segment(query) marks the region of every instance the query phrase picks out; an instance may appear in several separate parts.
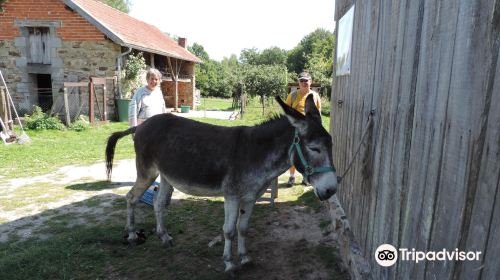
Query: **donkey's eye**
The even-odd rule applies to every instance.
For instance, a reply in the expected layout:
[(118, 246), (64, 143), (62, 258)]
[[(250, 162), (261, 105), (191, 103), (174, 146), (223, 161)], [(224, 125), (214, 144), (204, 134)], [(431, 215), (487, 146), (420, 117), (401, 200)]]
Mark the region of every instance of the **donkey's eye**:
[(308, 149), (314, 152), (319, 153), (320, 153), (320, 149), (316, 147), (308, 147)]

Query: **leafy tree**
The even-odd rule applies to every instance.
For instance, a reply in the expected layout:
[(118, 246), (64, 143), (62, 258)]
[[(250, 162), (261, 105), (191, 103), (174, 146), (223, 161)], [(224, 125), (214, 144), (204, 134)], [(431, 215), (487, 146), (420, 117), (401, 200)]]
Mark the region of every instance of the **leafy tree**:
[(116, 9), (125, 13), (128, 13), (130, 9), (130, 1), (126, 0), (99, 0), (99, 1), (108, 5)]
[(192, 46), (188, 46), (188, 50), (195, 55), (204, 61), (208, 61), (210, 59), (208, 53), (207, 53), (202, 45), (195, 42)]
[(304, 70), (309, 70), (313, 76), (315, 82), (319, 82), (329, 92), (331, 85), (334, 40), (332, 32), (322, 29), (318, 29), (304, 37), (294, 49), (287, 51), (274, 46), (261, 52), (255, 48), (242, 49), (238, 60), (235, 54), (225, 58), (220, 62), (212, 60), (201, 45), (195, 43), (189, 50), (204, 60), (203, 64), (196, 66), (197, 87), (201, 90), (204, 96), (231, 97), (238, 100), (243, 91), (254, 97), (261, 97), (264, 106), (264, 101), (270, 97), (281, 94), (286, 94), (286, 82), (297, 79), (298, 74)]
[(260, 55), (257, 48), (252, 48), (248, 49), (243, 49), (240, 54), (240, 60), (243, 64), (258, 65), (259, 63), (259, 57)]
[(333, 48), (333, 33), (321, 28), (319, 28), (304, 37), (297, 46), (288, 53), (287, 66), (289, 70), (298, 73), (307, 68), (307, 65), (310, 58), (315, 55), (319, 55), (326, 59), (331, 59)]
[(4, 11), (2, 5), (9, 0), (0, 0), (0, 12), (3, 12)]
[(287, 68), (283, 65), (244, 65), (244, 79), (243, 81), (245, 89), (250, 96), (258, 96), (260, 97), (264, 115), (265, 111), (265, 101), (271, 97), (286, 94)]
[(142, 52), (138, 52), (136, 55), (132, 54), (128, 55), (124, 70), (122, 73), (121, 82), (122, 89), (125, 98), (131, 98), (134, 92), (137, 88), (141, 86), (142, 82), (140, 79), (140, 74), (146, 69), (146, 65), (144, 57)]
[(225, 57), (223, 59), (221, 62), (221, 64), (225, 65), (225, 66), (230, 68), (234, 68), (238, 67), (239, 61), (238, 63), (238, 59), (235, 54), (232, 54), (229, 58)]
[(264, 49), (260, 55), (259, 60), (259, 64), (264, 65), (286, 65), (287, 58), (287, 54), (286, 50), (281, 49), (277, 47), (270, 47), (272, 48)]
[(264, 51), (260, 52), (255, 48), (247, 49), (242, 49), (240, 56), (240, 60), (243, 64), (258, 65), (285, 65), (287, 60), (287, 54), (286, 50), (281, 49), (277, 47), (273, 47), (262, 50)]

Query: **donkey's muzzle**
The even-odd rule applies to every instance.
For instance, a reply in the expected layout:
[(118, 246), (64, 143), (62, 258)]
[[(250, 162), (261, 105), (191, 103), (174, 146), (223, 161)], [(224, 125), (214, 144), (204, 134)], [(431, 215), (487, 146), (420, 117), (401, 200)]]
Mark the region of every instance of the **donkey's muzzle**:
[(336, 193), (337, 189), (338, 188), (332, 188), (330, 189), (325, 189), (324, 191), (316, 193), (318, 198), (322, 201), (329, 199), (332, 196)]

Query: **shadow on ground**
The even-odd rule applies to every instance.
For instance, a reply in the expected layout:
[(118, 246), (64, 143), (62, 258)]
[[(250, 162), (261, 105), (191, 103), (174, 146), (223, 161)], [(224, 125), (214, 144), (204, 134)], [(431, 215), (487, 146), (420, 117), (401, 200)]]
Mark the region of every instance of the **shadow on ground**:
[[(224, 214), (222, 201), (191, 197), (175, 201), (169, 208), (166, 224), (176, 246), (168, 249), (163, 248), (154, 233), (154, 215), (151, 207), (141, 203), (137, 208), (136, 222), (138, 229), (144, 229), (147, 236), (145, 243), (137, 246), (124, 245), (123, 240), (126, 210), (126, 203), (123, 196), (109, 193), (95, 196), (88, 199), (0, 225), (0, 234), (7, 237), (7, 242), (0, 243), (0, 279), (29, 279), (33, 278), (50, 279), (72, 278), (83, 279), (225, 279), (222, 262), (223, 241), (217, 242), (210, 248), (207, 244), (221, 236)], [(336, 241), (332, 234), (325, 205), (314, 199), (314, 195), (309, 190), (293, 202), (277, 202), (273, 208), (268, 203), (258, 203), (253, 214), (247, 241), (249, 253), (254, 258), (254, 265), (237, 272), (238, 279), (348, 279), (348, 274), (342, 268)], [(104, 181), (98, 181), (93, 183), (72, 185), (67, 187), (73, 190), (101, 190), (115, 187)], [(27, 240), (20, 237), (27, 234)]]
[(118, 182), (100, 181), (95, 181), (97, 182), (92, 182), (77, 184), (71, 185), (66, 187), (66, 189), (76, 190), (93, 191), (98, 191), (102, 190), (119, 188), (127, 186), (134, 186), (132, 185), (136, 182)]

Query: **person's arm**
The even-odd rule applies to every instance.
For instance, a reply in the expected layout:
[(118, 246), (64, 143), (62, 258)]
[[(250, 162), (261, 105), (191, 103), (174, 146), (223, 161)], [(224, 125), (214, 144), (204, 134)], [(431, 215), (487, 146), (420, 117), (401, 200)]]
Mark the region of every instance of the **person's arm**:
[(167, 112), (166, 107), (165, 101), (164, 99), (162, 91), (161, 93), (161, 88), (160, 90), (160, 96), (162, 107), (162, 113), (166, 113)]
[(292, 105), (292, 94), (294, 93), (289, 93), (287, 97), (285, 103), (291, 107)]
[(129, 125), (132, 126), (136, 126), (138, 125), (137, 120), (137, 110), (138, 100), (137, 100), (139, 95), (138, 92), (140, 91), (136, 91), (133, 96), (130, 103), (129, 104), (128, 113), (128, 117)]

